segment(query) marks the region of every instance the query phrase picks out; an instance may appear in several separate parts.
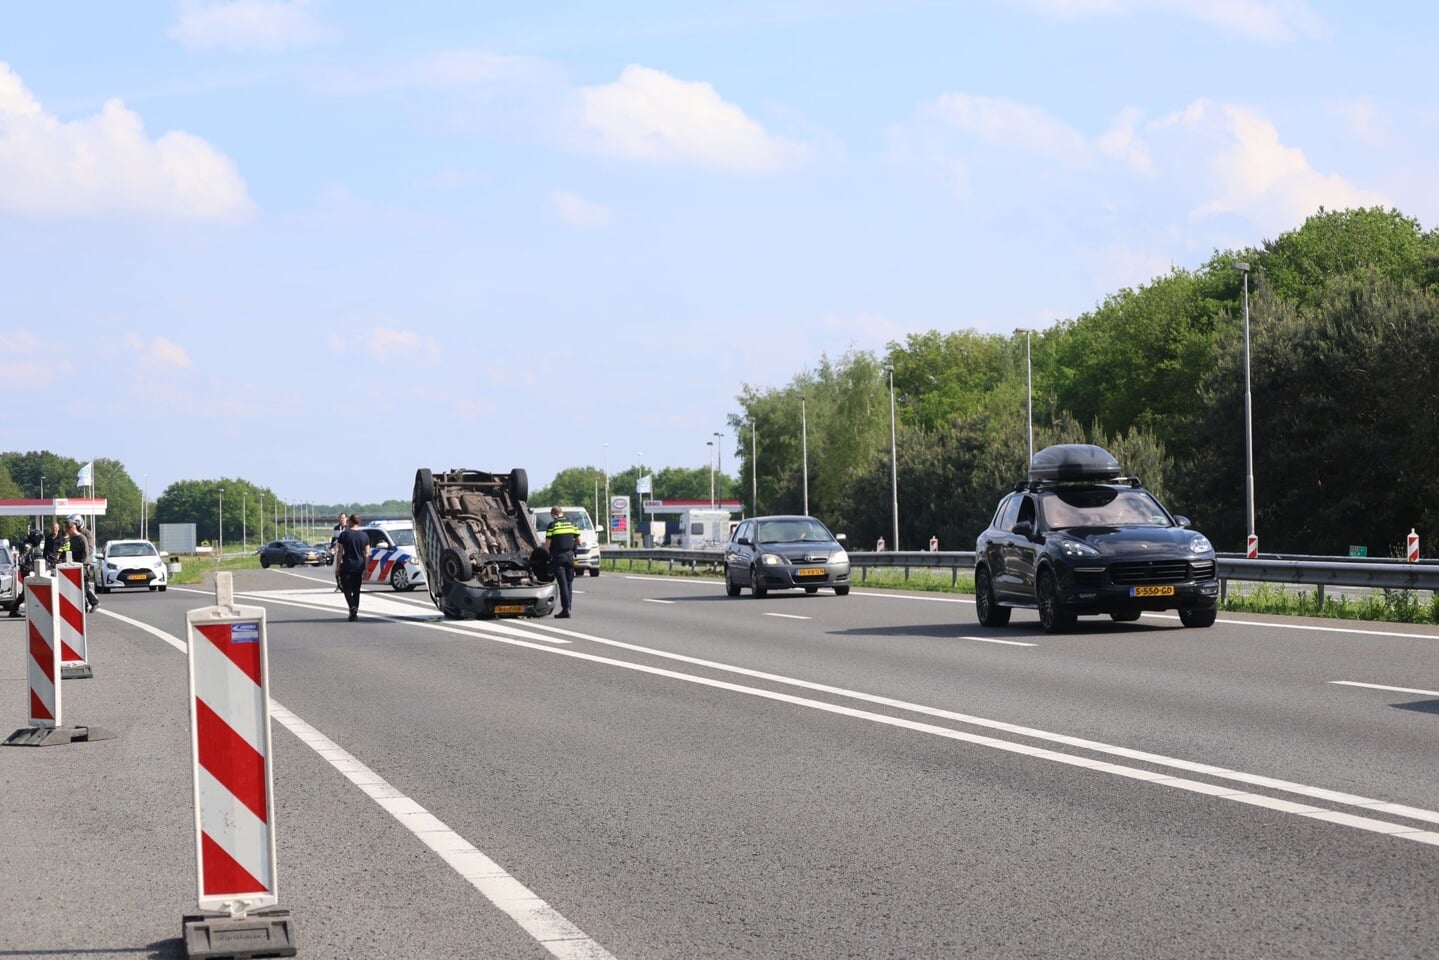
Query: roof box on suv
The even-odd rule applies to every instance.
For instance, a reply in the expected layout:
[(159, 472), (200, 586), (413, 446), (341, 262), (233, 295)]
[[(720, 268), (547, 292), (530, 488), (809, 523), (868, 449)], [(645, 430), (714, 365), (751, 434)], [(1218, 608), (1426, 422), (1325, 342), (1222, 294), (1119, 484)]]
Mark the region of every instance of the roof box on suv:
[(1098, 482), (1111, 481), (1119, 477), (1121, 472), (1117, 459), (1102, 447), (1090, 444), (1060, 444), (1047, 447), (1034, 454), (1029, 469), (1029, 481), (1085, 481)]

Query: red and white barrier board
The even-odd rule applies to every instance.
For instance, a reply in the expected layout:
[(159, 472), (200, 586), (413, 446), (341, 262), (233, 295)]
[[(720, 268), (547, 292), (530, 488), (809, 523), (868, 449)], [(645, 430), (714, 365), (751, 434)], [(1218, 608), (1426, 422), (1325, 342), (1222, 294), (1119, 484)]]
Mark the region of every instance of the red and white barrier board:
[(1416, 563), (1419, 561), (1419, 538), (1415, 529), (1411, 527), (1411, 531), (1406, 540), (1406, 554), (1407, 562)]
[(61, 725), (61, 685), (60, 680), (61, 660), (55, 634), (54, 604), (55, 600), (54, 581), (50, 576), (32, 575), (24, 581), (27, 625), (27, 710), (28, 724), (32, 727), (57, 728)]
[(1255, 535), (1249, 535), (1247, 539), (1246, 557), (1250, 559), (1257, 559), (1258, 555), (1258, 537)]
[(218, 606), (191, 611), (187, 615), (189, 655), (193, 777), (199, 909), (225, 911), (233, 917), (277, 903), (272, 761), (265, 610), (259, 607), (235, 607), (229, 600), (229, 576), (223, 573)]
[(88, 661), (87, 636), (87, 615), (85, 609), (84, 565), (79, 563), (61, 563), (56, 566), (56, 623), (62, 663), (62, 674), (66, 677), (92, 677)]

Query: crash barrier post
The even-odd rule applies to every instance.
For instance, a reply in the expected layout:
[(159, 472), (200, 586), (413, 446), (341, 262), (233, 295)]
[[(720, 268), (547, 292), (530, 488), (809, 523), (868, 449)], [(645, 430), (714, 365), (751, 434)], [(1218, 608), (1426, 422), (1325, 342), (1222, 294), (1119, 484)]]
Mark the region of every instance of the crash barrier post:
[(1247, 536), (1246, 559), (1258, 559), (1258, 537), (1252, 534)]
[(297, 955), (290, 910), (278, 908), (269, 686), (265, 608), (234, 604), (232, 573), (221, 572), (216, 575), (216, 605), (187, 612), (193, 789), (199, 914), (184, 915), (181, 927), (188, 957), (203, 958)]
[(112, 738), (113, 734), (94, 726), (63, 726), (62, 719), (61, 655), (56, 622), (56, 580), (48, 576), (33, 574), (25, 579), (27, 707), (27, 726), (16, 730), (3, 742), (6, 746), (47, 746)]
[(1406, 539), (1406, 550), (1407, 562), (1416, 563), (1419, 561), (1419, 538), (1415, 528), (1411, 528), (1411, 532)]
[(57, 629), (61, 655), (61, 679), (93, 678), (93, 670), (88, 660), (87, 637), (87, 618), (85, 598), (85, 565), (78, 563), (62, 563), (56, 566), (56, 582), (57, 592), (55, 624)]

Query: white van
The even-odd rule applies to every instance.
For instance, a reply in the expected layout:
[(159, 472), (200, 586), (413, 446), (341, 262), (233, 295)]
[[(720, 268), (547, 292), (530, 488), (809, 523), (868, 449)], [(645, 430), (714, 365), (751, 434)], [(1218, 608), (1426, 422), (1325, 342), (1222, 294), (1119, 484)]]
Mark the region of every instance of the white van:
[[(589, 575), (593, 577), (599, 576), (601, 555), (597, 530), (586, 508), (582, 506), (561, 506), (564, 516), (580, 530), (579, 543), (576, 550), (575, 565), (578, 573), (588, 570)], [(542, 539), (551, 521), (550, 506), (539, 507), (531, 506), (530, 511), (536, 528)]]

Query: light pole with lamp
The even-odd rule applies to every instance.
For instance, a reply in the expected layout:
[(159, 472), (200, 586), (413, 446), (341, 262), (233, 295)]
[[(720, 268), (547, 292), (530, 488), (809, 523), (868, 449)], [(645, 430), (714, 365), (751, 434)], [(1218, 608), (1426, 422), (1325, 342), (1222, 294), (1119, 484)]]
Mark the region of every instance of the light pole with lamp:
[(706, 441), (706, 446), (710, 448), (708, 452), (709, 456), (710, 488), (710, 508), (714, 510), (715, 502), (715, 469), (714, 465), (715, 455), (715, 443), (712, 439), (711, 441)]
[(1249, 299), (1249, 286), (1250, 266), (1248, 262), (1239, 261), (1230, 265), (1243, 274), (1243, 295), (1244, 373), (1245, 377), (1244, 394), (1246, 463), (1245, 487), (1247, 526), (1248, 532), (1246, 554), (1250, 558), (1256, 558), (1258, 553), (1255, 515), (1253, 463), (1251, 373)]
[(247, 508), (248, 490), (242, 491), (242, 553), (247, 552)]
[(1033, 415), (1032, 398), (1033, 394), (1032, 381), (1031, 335), (1036, 332), (1031, 328), (1016, 328), (1015, 333), (1024, 333), (1026, 337), (1027, 402), (1028, 445), (1029, 453), (1029, 460), (1032, 464), (1034, 454)]
[(608, 473), (608, 442), (603, 443), (604, 453), (603, 465), (605, 502), (602, 514), (606, 532), (606, 545), (612, 544), (610, 513), (610, 489)]
[(219, 508), (218, 519), (219, 523), (218, 540), (218, 549), (216, 557), (217, 563), (223, 555), (223, 487), (219, 487)]
[[(715, 442), (715, 449), (716, 471), (721, 481), (723, 477), (723, 467), (721, 443), (724, 433), (722, 432), (714, 432)], [(716, 499), (716, 503), (711, 506), (717, 506), (718, 499), (722, 499), (723, 495), (722, 482), (720, 488), (712, 495), (712, 499)]]
[(898, 505), (897, 494), (897, 453), (894, 390), (893, 378), (894, 368), (892, 363), (884, 363), (883, 368), (888, 375), (891, 422), (891, 469), (892, 491), (892, 530), (893, 540), (890, 550), (900, 550)]
[(751, 455), (752, 477), (752, 497), (751, 508), (755, 516), (759, 515), (757, 499), (757, 459), (756, 426), (755, 421), (752, 417), (749, 421), (751, 429), (751, 436), (752, 444)]
[[(643, 500), (639, 500), (641, 492), (640, 487), (644, 478), (643, 459), (643, 452), (637, 452), (638, 472), (636, 483), (636, 498), (640, 501), (633, 506), (642, 508)], [(643, 533), (638, 530), (640, 520), (643, 516), (643, 509), (632, 510), (632, 524), (639, 534), (639, 544), (643, 547)]]
[(808, 483), (807, 431), (807, 419), (806, 398), (802, 393), (801, 398), (802, 422), (802, 472), (803, 494), (803, 511), (805, 516), (809, 516)]
[(45, 476), (41, 474), (40, 479), (40, 499), (43, 500), (44, 498), (44, 488)]

